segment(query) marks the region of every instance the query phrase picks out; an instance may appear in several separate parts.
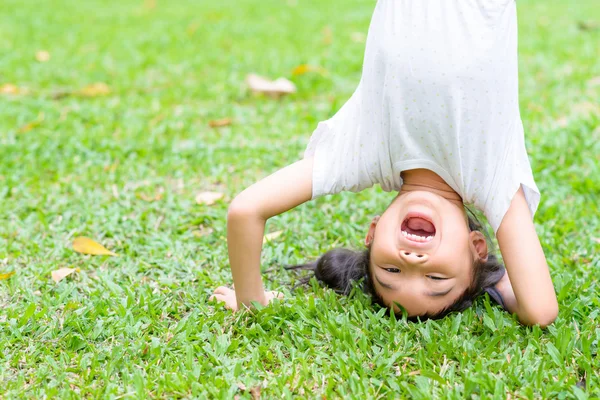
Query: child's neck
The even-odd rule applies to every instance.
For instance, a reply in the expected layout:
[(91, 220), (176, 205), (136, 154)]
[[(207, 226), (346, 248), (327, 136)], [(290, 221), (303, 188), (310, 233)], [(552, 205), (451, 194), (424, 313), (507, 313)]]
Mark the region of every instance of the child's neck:
[(400, 194), (415, 191), (427, 191), (441, 196), (462, 208), (463, 206), (463, 201), (460, 195), (445, 182), (440, 176), (429, 170), (425, 169), (414, 169), (402, 172), (401, 175), (403, 182), (402, 186), (400, 190)]

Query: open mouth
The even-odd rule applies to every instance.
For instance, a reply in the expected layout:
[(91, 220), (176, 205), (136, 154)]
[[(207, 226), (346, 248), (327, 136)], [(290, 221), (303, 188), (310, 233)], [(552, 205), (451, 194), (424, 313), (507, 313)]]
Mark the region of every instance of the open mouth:
[(436, 231), (435, 227), (433, 223), (421, 217), (412, 216), (408, 216), (403, 222), (401, 227), (402, 235), (408, 239), (416, 242), (423, 243), (430, 242), (435, 236)]

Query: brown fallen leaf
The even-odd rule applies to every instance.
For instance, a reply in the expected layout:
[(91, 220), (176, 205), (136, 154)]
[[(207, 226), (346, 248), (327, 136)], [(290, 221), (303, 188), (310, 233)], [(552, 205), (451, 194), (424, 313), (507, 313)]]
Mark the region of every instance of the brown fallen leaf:
[(38, 62), (46, 62), (50, 60), (50, 54), (48, 51), (44, 50), (38, 50), (40, 51), (36, 52), (35, 57)]
[(135, 194), (137, 198), (147, 202), (153, 202), (161, 200), (163, 197), (164, 192), (164, 188), (160, 187), (159, 187), (157, 192), (153, 195), (147, 195), (146, 193), (140, 192)]
[(59, 282), (68, 276), (75, 272), (80, 272), (80, 268), (70, 268), (64, 267), (57, 270), (51, 272), (51, 276), (53, 280), (57, 283)]
[(585, 31), (594, 31), (600, 29), (600, 22), (596, 21), (578, 21), (577, 25), (580, 30)]
[(414, 370), (416, 371), (412, 371), (407, 374), (410, 376), (420, 375), (421, 373), (421, 371), (419, 370)]
[(136, 197), (144, 201), (149, 202), (153, 202), (158, 201), (162, 199), (162, 193), (159, 193), (153, 196), (149, 196), (143, 193), (136, 193)]
[(263, 239), (263, 244), (265, 244), (269, 242), (282, 235), (283, 234), (283, 230), (279, 230), (281, 231), (276, 231), (265, 235)]
[(1, 94), (5, 94), (14, 95), (24, 93), (22, 92), (24, 91), (15, 85), (10, 83), (6, 83), (1, 86), (0, 87), (0, 92)]
[(152, 10), (156, 8), (156, 0), (144, 0), (144, 8), (147, 10)]
[(19, 127), (18, 133), (24, 133), (28, 132), (38, 126), (43, 122), (44, 118), (44, 113), (40, 113), (37, 118), (37, 119), (24, 125), (20, 128)]
[(109, 86), (105, 83), (100, 82), (96, 83), (85, 86), (74, 93), (78, 95), (84, 97), (96, 97), (108, 95), (111, 92)]
[(264, 94), (274, 98), (278, 98), (296, 92), (296, 88), (293, 83), (285, 78), (279, 78), (273, 81), (255, 74), (249, 74), (246, 79), (246, 82), (251, 91), (255, 93)]
[(250, 389), (250, 393), (252, 397), (253, 400), (260, 400), (261, 396), (261, 388), (260, 386), (256, 386)]
[[(71, 90), (56, 90), (58, 91), (54, 91), (51, 96), (53, 98), (51, 99), (58, 100), (76, 94), (76, 92)], [(62, 114), (61, 116), (61, 121), (62, 119)], [(68, 115), (68, 110), (67, 113)]]
[(219, 200), (223, 198), (225, 194), (218, 192), (201, 192), (196, 195), (195, 199), (197, 204), (213, 205), (214, 204)]
[(231, 125), (233, 121), (233, 118), (229, 117), (228, 117), (220, 119), (214, 120), (209, 121), (208, 125), (212, 128), (223, 127)]
[(16, 273), (13, 271), (5, 273), (0, 273), (0, 281), (8, 279)]
[(76, 237), (73, 242), (73, 249), (77, 252), (82, 254), (99, 255), (104, 255), (117, 256), (117, 254), (110, 251), (100, 244), (89, 238), (85, 237)]
[(328, 73), (327, 72), (324, 68), (307, 64), (301, 64), (293, 69), (292, 71), (292, 75), (297, 76), (302, 75), (313, 72), (321, 75), (325, 75)]
[(600, 243), (600, 238), (593, 238), (593, 241), (597, 242), (595, 243)]
[(323, 38), (323, 42), (325, 45), (329, 45), (332, 43), (333, 39), (333, 35), (332, 30), (330, 26), (326, 26), (323, 30), (322, 32)]

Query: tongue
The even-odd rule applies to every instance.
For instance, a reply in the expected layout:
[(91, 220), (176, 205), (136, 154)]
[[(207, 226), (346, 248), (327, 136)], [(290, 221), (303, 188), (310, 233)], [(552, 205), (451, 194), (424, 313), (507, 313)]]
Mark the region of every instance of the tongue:
[(415, 217), (416, 218), (411, 218), (407, 221), (407, 225), (411, 230), (418, 231), (423, 231), (429, 234), (434, 234), (435, 232), (435, 228), (433, 224), (421, 218)]

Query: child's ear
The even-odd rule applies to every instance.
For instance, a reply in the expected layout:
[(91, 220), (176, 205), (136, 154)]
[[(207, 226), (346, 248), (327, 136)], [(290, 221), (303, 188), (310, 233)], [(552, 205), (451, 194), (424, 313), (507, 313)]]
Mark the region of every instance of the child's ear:
[(366, 247), (370, 247), (373, 241), (375, 233), (376, 226), (380, 218), (380, 216), (375, 216), (372, 220), (370, 225), (369, 230), (365, 239), (365, 243)]
[(474, 251), (474, 255), (478, 257), (480, 261), (485, 262), (488, 260), (488, 249), (487, 242), (485, 236), (481, 232), (477, 231), (472, 231), (470, 234), (470, 240)]

